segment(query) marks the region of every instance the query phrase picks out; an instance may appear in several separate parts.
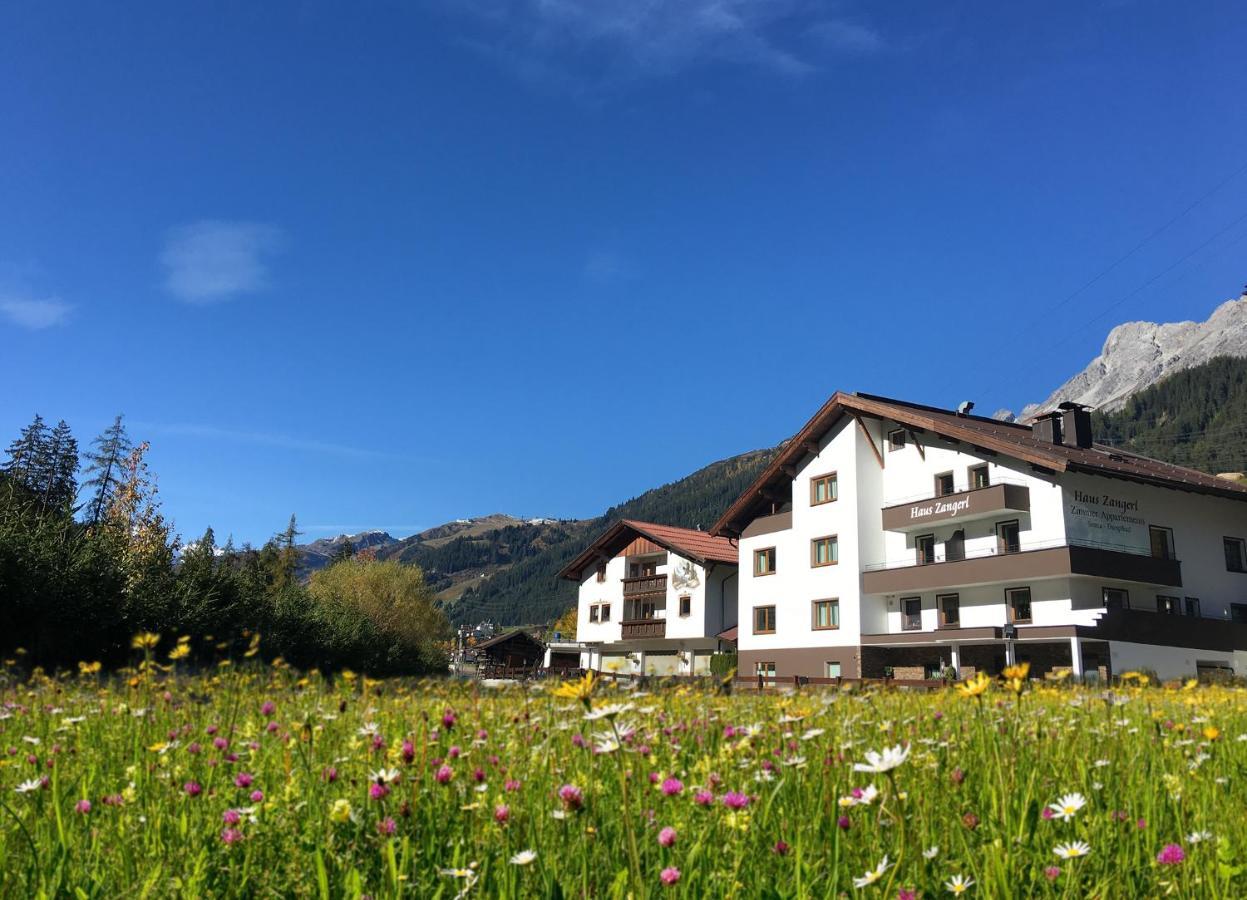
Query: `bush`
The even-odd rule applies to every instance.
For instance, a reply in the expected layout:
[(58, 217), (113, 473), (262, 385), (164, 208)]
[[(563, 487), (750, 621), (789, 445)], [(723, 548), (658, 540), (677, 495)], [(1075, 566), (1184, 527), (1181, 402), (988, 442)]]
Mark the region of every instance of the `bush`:
[(319, 629), (318, 639), (329, 664), (347, 665), (375, 674), (419, 674), (445, 671), (447, 660), (441, 644), (453, 636), (447, 619), (436, 606), (419, 567), (359, 557), (340, 561), (313, 574), (307, 593), (311, 606), (309, 618)]
[(725, 677), (737, 668), (737, 664), (738, 658), (735, 652), (729, 653), (715, 653), (710, 656), (710, 670), (713, 675), (720, 677)]

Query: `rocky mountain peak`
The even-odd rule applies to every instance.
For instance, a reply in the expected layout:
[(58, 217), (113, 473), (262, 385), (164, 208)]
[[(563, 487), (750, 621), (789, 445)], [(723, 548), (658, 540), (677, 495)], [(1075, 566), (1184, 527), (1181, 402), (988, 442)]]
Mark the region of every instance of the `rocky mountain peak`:
[(1203, 322), (1158, 323), (1138, 321), (1121, 324), (1110, 332), (1099, 355), (1080, 372), (1056, 389), (1043, 402), (1028, 404), (1016, 417), (1010, 410), (1000, 410), (994, 416), (999, 419), (1025, 421), (1062, 401), (1073, 401), (1106, 411), (1120, 410), (1128, 397), (1176, 372), (1204, 363), (1217, 356), (1247, 357), (1247, 293), (1246, 289), (1241, 297), (1224, 302)]

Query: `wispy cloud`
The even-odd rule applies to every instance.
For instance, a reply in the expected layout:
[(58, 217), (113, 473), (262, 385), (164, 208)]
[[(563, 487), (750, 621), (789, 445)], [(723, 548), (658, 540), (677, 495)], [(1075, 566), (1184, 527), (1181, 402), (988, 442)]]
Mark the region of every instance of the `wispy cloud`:
[(283, 243), (282, 231), (271, 225), (248, 222), (202, 221), (171, 229), (159, 260), (165, 271), (165, 287), (177, 298), (187, 303), (206, 304), (230, 299), (237, 295), (259, 291), (269, 285), (268, 259)]
[(630, 278), (634, 273), (634, 267), (628, 259), (618, 252), (610, 249), (599, 248), (591, 251), (585, 262), (583, 271), (585, 278), (592, 282), (603, 284), (611, 283)]
[(13, 324), (27, 329), (36, 330), (44, 329), (63, 324), (68, 318), (73, 306), (56, 298), (46, 298), (40, 299), (12, 296), (0, 296), (0, 313)]
[(849, 54), (866, 55), (877, 53), (887, 49), (887, 45), (880, 32), (866, 25), (846, 20), (832, 19), (815, 23), (810, 29), (810, 33), (816, 38), (830, 48)]
[[(465, 42), (528, 78), (546, 80), (559, 74), (572, 75), (583, 86), (588, 78), (608, 83), (671, 74), (710, 63), (744, 65), (788, 76), (801, 76), (817, 69), (829, 51), (859, 54), (883, 47), (883, 38), (867, 26), (841, 19), (834, 13), (839, 5), (815, 0), (454, 0), (446, 6), (466, 16), (477, 32)], [(823, 37), (819, 48), (810, 47), (810, 33)]]
[(211, 441), (222, 441), (271, 447), (364, 460), (392, 460), (419, 461), (410, 457), (383, 451), (271, 432), (224, 428), (210, 425), (189, 423), (158, 423), (137, 421), (128, 423), (134, 433), (196, 438)]

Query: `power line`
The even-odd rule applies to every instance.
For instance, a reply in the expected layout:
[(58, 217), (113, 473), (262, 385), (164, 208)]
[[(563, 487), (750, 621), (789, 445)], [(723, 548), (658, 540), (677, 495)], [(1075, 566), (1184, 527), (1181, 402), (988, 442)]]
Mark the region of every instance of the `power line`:
[(1143, 284), (1119, 298), (1077, 328), (1070, 329), (1065, 339), (1057, 343), (1055, 347), (1063, 346), (1078, 336), (1081, 328), (1091, 325), (1183, 264), (1207, 247), (1223, 235), (1247, 219), (1247, 211), (1215, 233), (1207, 240)]
[(1048, 310), (1049, 314), (1061, 308), (1090, 288), (1149, 243), (1183, 218), (1219, 191), (1236, 177), (1247, 170), (1247, 161), (1219, 182), (1176, 215), (1142, 239), (1128, 251)]

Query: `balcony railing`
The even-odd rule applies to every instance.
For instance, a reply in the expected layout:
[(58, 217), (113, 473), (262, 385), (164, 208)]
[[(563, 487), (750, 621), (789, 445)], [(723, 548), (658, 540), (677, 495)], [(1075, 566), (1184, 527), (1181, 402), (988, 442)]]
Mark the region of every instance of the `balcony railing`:
[(1115, 546), (1073, 542), (1022, 544), (1016, 552), (999, 552), (998, 548), (965, 554), (964, 559), (940, 559), (924, 564), (915, 564), (913, 559), (867, 566), (863, 573), (863, 590), (867, 593), (917, 592), (998, 582), (1076, 575), (1083, 575), (1148, 584), (1178, 587), (1182, 586), (1181, 565), (1178, 560), (1157, 558), (1138, 551)]
[(667, 575), (663, 574), (622, 579), (623, 585), (623, 595), (625, 599), (643, 595), (665, 595), (667, 588)]
[(665, 619), (655, 618), (642, 618), (644, 619), (622, 620), (621, 625), (621, 636), (622, 640), (636, 639), (665, 638)]

